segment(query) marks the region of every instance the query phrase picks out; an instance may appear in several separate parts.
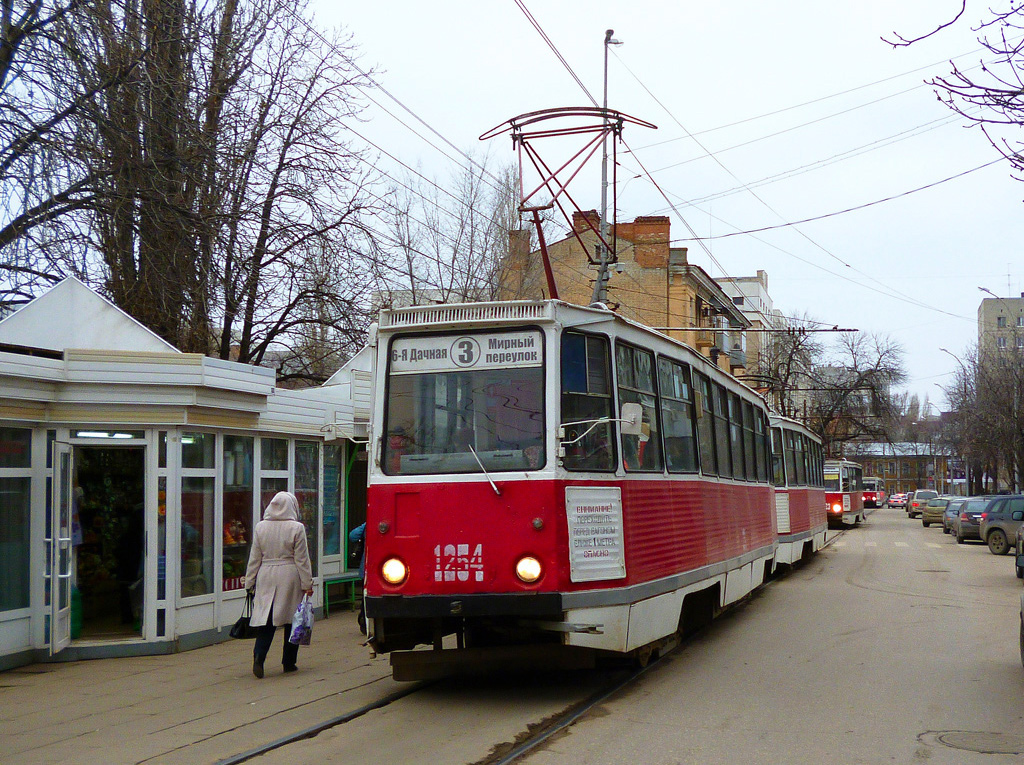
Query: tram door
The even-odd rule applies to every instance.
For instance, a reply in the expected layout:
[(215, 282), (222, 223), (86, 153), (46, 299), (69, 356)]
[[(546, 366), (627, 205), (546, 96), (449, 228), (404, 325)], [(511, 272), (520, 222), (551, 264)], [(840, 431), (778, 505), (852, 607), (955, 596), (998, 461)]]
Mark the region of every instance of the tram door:
[(65, 443), (53, 442), (53, 476), (48, 499), (49, 509), (47, 516), (47, 579), (46, 594), (49, 601), (49, 623), (48, 638), (50, 654), (55, 654), (71, 643), (72, 536), (72, 459), (71, 446)]

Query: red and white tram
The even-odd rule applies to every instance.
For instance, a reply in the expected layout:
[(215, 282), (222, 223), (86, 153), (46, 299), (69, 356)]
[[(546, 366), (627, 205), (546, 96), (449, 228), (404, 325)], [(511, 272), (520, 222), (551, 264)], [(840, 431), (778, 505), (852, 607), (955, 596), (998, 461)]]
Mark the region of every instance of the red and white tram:
[(827, 524), (823, 469), (823, 452), (820, 440), (799, 422), (772, 414), (770, 421), (772, 442), (773, 480), (775, 487), (775, 506), (778, 537), (777, 563), (791, 564), (809, 557), (825, 544)]
[(855, 525), (865, 519), (862, 477), (862, 467), (858, 463), (845, 459), (825, 460), (824, 471), (826, 494), (826, 503), (829, 527), (840, 528), (846, 525)]
[(777, 544), (767, 409), (761, 397), (687, 346), (603, 309), (542, 301), (430, 306), (382, 311), (376, 335), (375, 389), (368, 496), (365, 601), (370, 646), (379, 653), (392, 652), (392, 665), (415, 661), (416, 645), (442, 647), (444, 638), (455, 635), (457, 649), (433, 651), (467, 659), (483, 648), (531, 645), (572, 646), (641, 656), (752, 591), (772, 572)]

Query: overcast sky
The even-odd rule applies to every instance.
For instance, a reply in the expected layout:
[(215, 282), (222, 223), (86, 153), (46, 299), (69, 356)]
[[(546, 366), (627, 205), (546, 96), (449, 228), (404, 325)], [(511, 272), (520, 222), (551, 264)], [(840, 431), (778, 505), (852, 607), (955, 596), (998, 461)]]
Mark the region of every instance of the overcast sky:
[[(950, 383), (957, 363), (940, 346), (960, 356), (977, 338), (977, 310), (984, 286), (1001, 296), (1019, 296), (1023, 290), (1017, 242), (1024, 241), (1023, 186), (998, 159), (982, 134), (941, 104), (924, 80), (948, 73), (950, 58), (966, 69), (984, 59), (973, 25), (984, 17), (986, 4), (971, 1), (961, 25), (908, 48), (894, 49), (879, 38), (922, 35), (953, 16), (960, 0), (869, 0), (841, 3), (738, 0), (728, 3), (578, 0), (524, 0), (524, 4), (596, 101), (601, 102), (604, 30), (623, 42), (609, 56), (609, 107), (658, 125), (657, 131), (627, 126), (624, 138), (636, 155), (620, 157), (619, 220), (660, 213), (671, 216), (673, 245), (689, 247), (689, 260), (717, 276), (747, 276), (766, 269), (774, 306), (792, 317), (807, 313), (824, 323), (888, 335), (905, 347), (910, 390), (944, 407), (941, 385)], [(515, 161), (507, 136), (482, 144), (478, 136), (518, 114), (552, 107), (590, 105), (587, 97), (514, 0), (443, 0), (436, 2), (321, 3), (314, 8), (319, 27), (343, 27), (359, 50), (361, 67), (378, 69), (377, 82), (445, 140), (468, 152), (489, 153), (496, 164)], [(440, 179), (451, 173), (451, 162), (416, 133), (441, 141), (393, 101), (378, 93), (374, 97), (416, 128), (414, 133), (374, 105), (358, 130), (402, 161)], [(571, 190), (584, 209), (600, 207), (599, 164)], [(821, 217), (818, 221), (752, 234), (722, 236)], [(707, 240), (708, 252), (692, 239), (688, 227)], [(640, 166), (650, 171), (660, 190), (644, 176)]]

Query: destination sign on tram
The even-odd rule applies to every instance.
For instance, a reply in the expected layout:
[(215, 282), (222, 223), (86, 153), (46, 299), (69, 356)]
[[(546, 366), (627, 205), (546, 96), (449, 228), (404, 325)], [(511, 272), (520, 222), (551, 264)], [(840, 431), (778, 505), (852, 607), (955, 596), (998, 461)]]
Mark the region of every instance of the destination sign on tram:
[(534, 367), (541, 366), (543, 357), (543, 338), (539, 331), (514, 332), (397, 338), (391, 345), (390, 358), (390, 370), (392, 374), (434, 373), (467, 370)]

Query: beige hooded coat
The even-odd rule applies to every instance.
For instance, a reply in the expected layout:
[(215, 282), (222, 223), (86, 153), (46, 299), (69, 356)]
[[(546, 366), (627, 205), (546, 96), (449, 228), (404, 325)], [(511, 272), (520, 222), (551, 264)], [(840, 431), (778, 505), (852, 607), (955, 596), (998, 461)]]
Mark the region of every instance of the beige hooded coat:
[(248, 590), (255, 586), (255, 597), (251, 626), (262, 626), (271, 623), (278, 627), (288, 624), (305, 591), (312, 587), (312, 575), (304, 524), (298, 520), (298, 501), (290, 492), (278, 492), (264, 511), (264, 518), (256, 525), (245, 578), (245, 585)]

